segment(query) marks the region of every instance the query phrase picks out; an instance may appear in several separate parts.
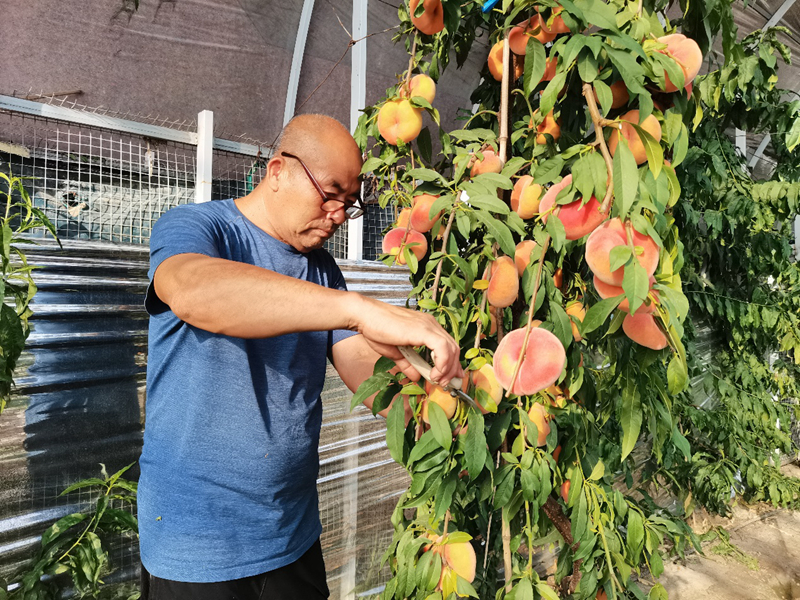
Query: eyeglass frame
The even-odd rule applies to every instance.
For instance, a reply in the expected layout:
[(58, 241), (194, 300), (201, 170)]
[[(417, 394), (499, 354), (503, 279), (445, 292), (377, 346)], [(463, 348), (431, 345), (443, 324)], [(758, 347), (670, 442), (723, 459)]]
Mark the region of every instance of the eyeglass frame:
[(320, 195), (323, 201), (321, 207), (324, 212), (335, 212), (338, 208), (331, 210), (325, 209), (325, 203), (334, 202), (344, 205), (345, 216), (349, 220), (355, 219), (361, 217), (365, 211), (363, 200), (359, 197), (351, 204), (345, 201), (329, 197), (318, 182), (302, 159), (294, 154), (283, 151), (279, 153), (281, 156), (295, 159), (300, 163), (309, 179)]

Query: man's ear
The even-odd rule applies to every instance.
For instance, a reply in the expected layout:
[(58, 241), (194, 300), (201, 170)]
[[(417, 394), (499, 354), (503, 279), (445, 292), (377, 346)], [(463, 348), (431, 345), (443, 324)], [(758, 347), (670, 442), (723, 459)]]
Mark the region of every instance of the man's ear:
[(270, 188), (273, 192), (278, 190), (280, 186), (286, 179), (288, 175), (287, 168), (287, 161), (282, 157), (276, 156), (267, 163), (265, 178)]

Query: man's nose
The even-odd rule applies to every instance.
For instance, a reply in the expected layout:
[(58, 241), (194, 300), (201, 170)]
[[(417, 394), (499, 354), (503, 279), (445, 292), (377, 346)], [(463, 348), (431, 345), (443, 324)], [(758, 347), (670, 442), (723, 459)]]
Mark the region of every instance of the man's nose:
[(341, 226), (347, 218), (344, 206), (340, 207), (335, 210), (327, 212), (327, 218), (332, 221), (338, 226)]

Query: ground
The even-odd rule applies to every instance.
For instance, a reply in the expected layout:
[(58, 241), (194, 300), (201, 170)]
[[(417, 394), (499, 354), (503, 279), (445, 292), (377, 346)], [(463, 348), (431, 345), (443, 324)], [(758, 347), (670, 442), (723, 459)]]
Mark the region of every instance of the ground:
[[(665, 564), (665, 571), (660, 580), (669, 593), (670, 600), (800, 600), (800, 513), (775, 509), (768, 505), (744, 506), (735, 506), (731, 519), (714, 518), (697, 514), (692, 525), (699, 534), (721, 525), (729, 534), (729, 544), (719, 538), (704, 545), (705, 556), (694, 554), (684, 560)], [(789, 465), (787, 474), (800, 477), (800, 468)]]

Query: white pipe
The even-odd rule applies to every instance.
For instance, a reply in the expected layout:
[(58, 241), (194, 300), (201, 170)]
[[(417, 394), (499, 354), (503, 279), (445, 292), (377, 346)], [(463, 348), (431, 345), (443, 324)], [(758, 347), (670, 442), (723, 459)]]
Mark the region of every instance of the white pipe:
[(291, 119), (294, 116), (300, 77), (307, 37), (314, 5), (314, 0), (304, 0), (297, 32), (287, 88), (283, 124), (286, 125)]
[[(355, 132), (360, 112), (366, 106), (367, 47), (367, 40), (363, 39), (367, 34), (368, 0), (353, 0), (352, 29), (352, 39), (361, 40), (352, 47), (351, 66), (350, 131)], [(351, 260), (363, 260), (364, 217), (349, 221), (347, 225), (347, 258)]]
[(213, 111), (205, 110), (198, 113), (197, 152), (197, 163), (195, 179), (195, 203), (199, 203), (211, 201), (212, 183), (213, 147)]

